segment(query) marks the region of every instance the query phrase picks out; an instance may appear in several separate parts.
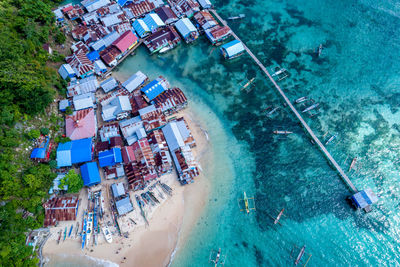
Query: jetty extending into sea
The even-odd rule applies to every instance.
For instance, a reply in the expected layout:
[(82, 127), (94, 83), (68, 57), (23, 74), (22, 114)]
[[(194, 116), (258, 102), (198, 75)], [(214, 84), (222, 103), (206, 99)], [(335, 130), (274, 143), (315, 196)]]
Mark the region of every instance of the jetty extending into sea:
[[(355, 193), (359, 192), (357, 189), (336, 161), (325, 147), (299, 113), (284, 92), (276, 82), (268, 71), (265, 67), (251, 51), (245, 44), (245, 43), (241, 41), (239, 37), (232, 31), (232, 35), (234, 38), (242, 43), (245, 49), (250, 56), (261, 69), (269, 79), (282, 97), (295, 115), (297, 117), (301, 124), (315, 142), (331, 164), (335, 168), (349, 188)], [(209, 9), (220, 21), (224, 26), (227, 26), (227, 22), (221, 18), (217, 12), (213, 9)]]

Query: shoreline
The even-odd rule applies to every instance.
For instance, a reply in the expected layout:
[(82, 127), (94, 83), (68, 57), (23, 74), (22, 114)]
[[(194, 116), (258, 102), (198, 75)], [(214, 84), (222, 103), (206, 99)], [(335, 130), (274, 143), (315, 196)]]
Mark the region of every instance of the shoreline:
[[(62, 222), (56, 227), (51, 228), (52, 236), (43, 247), (44, 266), (58, 266), (50, 260), (67, 256), (86, 256), (111, 262), (121, 266), (145, 266), (167, 266), (171, 264), (175, 255), (179, 252), (180, 248), (190, 234), (191, 230), (205, 210), (205, 201), (208, 197), (210, 184), (202, 171), (193, 184), (181, 187), (175, 172), (162, 176), (160, 180), (165, 182), (173, 188), (173, 195), (166, 200), (149, 214), (150, 226), (146, 227), (144, 223), (129, 229), (129, 238), (113, 235), (113, 244), (106, 244), (102, 235), (98, 245), (82, 251), (80, 245), (80, 236), (73, 239), (68, 239), (57, 244), (58, 231), (71, 224), (75, 225), (77, 221)], [(184, 117), (188, 124), (197, 145), (192, 151), (201, 164), (204, 160), (200, 159), (206, 154), (212, 154), (207, 136), (204, 131), (204, 126), (188, 107), (173, 116)], [(80, 193), (80, 198), (85, 199), (81, 195), (86, 193), (84, 188)], [(80, 203), (83, 208), (85, 203)]]

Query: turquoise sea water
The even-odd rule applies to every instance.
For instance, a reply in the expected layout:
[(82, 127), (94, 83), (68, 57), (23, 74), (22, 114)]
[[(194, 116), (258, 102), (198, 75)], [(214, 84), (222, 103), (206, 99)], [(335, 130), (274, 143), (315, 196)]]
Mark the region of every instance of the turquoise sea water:
[[(400, 68), (400, 4), (394, 0), (371, 1), (338, 0), (334, 1), (299, 0), (271, 1), (220, 0), (213, 2), (222, 18), (245, 12), (246, 18), (240, 22), (231, 24), (232, 28), (266, 66), (280, 65), (289, 71), (290, 77), (279, 83), (291, 100), (308, 95), (321, 104), (320, 115), (306, 120), (322, 141), (326, 132), (339, 135), (327, 148), (347, 173), (352, 158), (358, 157), (358, 172), (350, 171), (349, 176), (359, 190), (370, 186), (381, 198), (370, 214), (351, 209), (344, 199), (351, 193), (319, 151), (310, 143), (309, 139), (269, 82), (247, 55), (230, 62), (222, 60), (217, 49), (213, 49), (205, 39), (201, 38), (193, 45), (182, 45), (165, 55), (149, 56), (145, 48), (140, 48), (135, 56), (129, 57), (117, 70), (119, 76), (128, 76), (139, 69), (153, 78), (161, 74), (184, 90), (191, 102), (191, 107), (206, 124), (213, 147), (214, 164), (202, 167), (213, 184), (206, 210), (184, 246), (180, 246), (171, 266), (208, 266), (209, 251), (220, 248), (227, 255), (226, 266), (291, 266), (294, 260), (289, 257), (293, 246), (307, 246), (306, 252), (313, 254), (308, 266), (400, 266), (399, 217), (398, 212), (400, 201), (399, 178), (400, 120), (399, 104)], [(247, 215), (239, 212), (237, 201), (244, 190), (256, 199), (257, 212)], [(285, 140), (276, 139), (271, 132), (279, 127), (295, 132)], [(275, 215), (283, 207), (286, 213), (281, 226), (274, 226), (268, 214)], [(261, 111), (271, 105), (281, 107), (277, 117), (268, 119)], [(249, 93), (240, 90), (240, 83), (255, 76), (255, 85)], [(322, 56), (318, 59), (313, 52), (321, 42), (324, 46)]]

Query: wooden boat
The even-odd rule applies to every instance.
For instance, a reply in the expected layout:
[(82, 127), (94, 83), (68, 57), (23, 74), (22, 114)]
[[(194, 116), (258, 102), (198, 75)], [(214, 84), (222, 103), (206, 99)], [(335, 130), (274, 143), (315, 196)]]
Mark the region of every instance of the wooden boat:
[(274, 108), (266, 114), (268, 115), (269, 116), (276, 112), (279, 108), (280, 107), (276, 107)]
[(279, 221), (282, 216), (284, 212), (284, 209), (282, 209), (275, 220), (274, 219), (274, 224), (275, 224), (279, 223)]
[(70, 230), (68, 236), (69, 237), (70, 237), (73, 229), (73, 225), (71, 225)]
[(57, 242), (57, 244), (59, 244), (61, 239), (62, 234), (62, 230), (59, 231), (59, 236)]
[(166, 46), (166, 47), (161, 48), (159, 51), (160, 54), (165, 53), (170, 50), (171, 50), (171, 47), (170, 46)]
[(295, 265), (298, 265), (302, 258), (305, 252), (306, 246), (304, 245), (301, 249), (295, 261)]
[(241, 210), (239, 211), (246, 211), (247, 214), (249, 214), (251, 210), (256, 210), (254, 202), (254, 198), (252, 197), (248, 198), (245, 191), (244, 193), (243, 191), (243, 199), (239, 199), (238, 201), (239, 205), (240, 208), (243, 207), (243, 205), (240, 205), (241, 201), (244, 204), (244, 209), (239, 209)]
[(320, 57), (322, 53), (323, 48), (322, 44), (320, 44), (317, 50), (317, 56)]
[(75, 239), (77, 237), (79, 229), (79, 222), (77, 222), (76, 226), (75, 235)]
[(229, 20), (234, 20), (241, 19), (245, 17), (245, 14), (240, 14), (237, 16), (233, 16), (226, 18)]
[(298, 104), (303, 102), (309, 99), (307, 98), (309, 97), (303, 96), (305, 97), (301, 97), (295, 100), (295, 103)]
[(302, 113), (304, 113), (312, 110), (318, 107), (319, 105), (319, 103), (316, 103), (307, 108), (302, 111)]
[(64, 237), (63, 241), (65, 241), (67, 234), (67, 227), (66, 225), (64, 232)]
[(244, 86), (243, 84), (243, 87), (241, 89), (241, 90), (245, 89), (254, 82), (255, 78), (250, 79)]
[(106, 240), (108, 243), (112, 243), (112, 235), (107, 225), (105, 225), (102, 227), (102, 231)]
[(89, 212), (88, 215), (87, 223), (86, 236), (86, 244), (89, 245), (89, 243), (93, 229), (93, 212)]
[(352, 170), (355, 165), (357, 161), (357, 157), (355, 157), (352, 161), (350, 167), (349, 168), (349, 173), (351, 170), (351, 168)]
[(336, 135), (332, 135), (325, 143), (325, 145), (327, 145), (331, 142), (336, 138)]
[(278, 134), (285, 135), (291, 134), (294, 132), (283, 130), (277, 130), (273, 131), (274, 134)]
[(87, 215), (85, 211), (83, 226), (82, 229), (82, 249), (84, 249), (86, 242), (86, 237), (87, 221)]

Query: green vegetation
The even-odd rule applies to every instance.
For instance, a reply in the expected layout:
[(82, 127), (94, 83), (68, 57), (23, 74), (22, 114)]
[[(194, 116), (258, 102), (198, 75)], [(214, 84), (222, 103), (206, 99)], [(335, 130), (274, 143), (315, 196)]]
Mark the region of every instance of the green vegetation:
[[(31, 257), (33, 248), (25, 246), (26, 233), (31, 229), (42, 227), (44, 216), (42, 202), (48, 197), (47, 193), (52, 181), (56, 176), (51, 170), (49, 164), (36, 164), (30, 161), (26, 151), (27, 144), (33, 144), (29, 139), (37, 138), (40, 134), (40, 127), (52, 127), (52, 125), (42, 125), (30, 131), (23, 129), (39, 114), (44, 114), (45, 109), (52, 101), (56, 93), (55, 88), (63, 91), (65, 82), (60, 80), (55, 70), (48, 66), (49, 54), (41, 48), (44, 43), (64, 43), (65, 38), (55, 24), (51, 9), (59, 2), (55, 0), (1, 0), (0, 5), (0, 204), (0, 266), (35, 266), (38, 262), (37, 258)], [(41, 128), (42, 133), (47, 131)]]
[(71, 169), (65, 176), (65, 177), (61, 179), (59, 187), (61, 189), (66, 185), (68, 185), (68, 193), (78, 193), (83, 186), (84, 186), (83, 181), (81, 177), (81, 175), (77, 174), (74, 169)]

